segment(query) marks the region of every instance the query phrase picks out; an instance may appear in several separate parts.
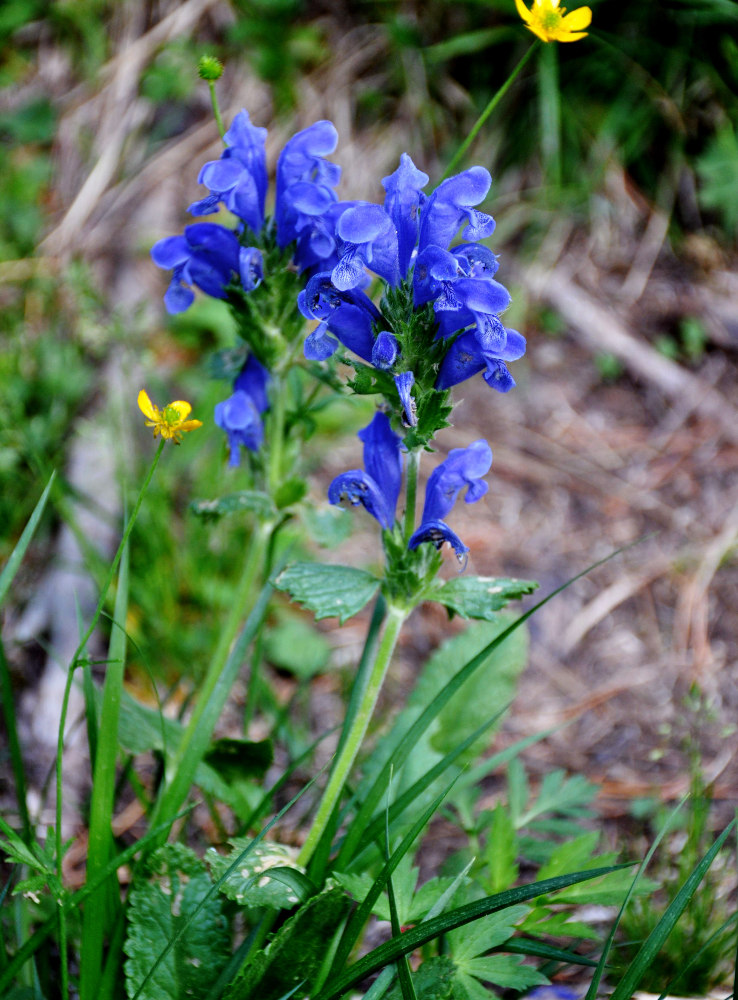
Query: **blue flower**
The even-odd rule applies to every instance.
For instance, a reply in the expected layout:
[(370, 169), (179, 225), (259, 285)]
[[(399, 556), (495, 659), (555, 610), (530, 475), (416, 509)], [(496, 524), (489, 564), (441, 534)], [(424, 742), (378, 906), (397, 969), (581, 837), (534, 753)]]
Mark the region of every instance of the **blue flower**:
[(340, 343), (366, 361), (371, 361), (375, 344), (372, 324), (381, 318), (380, 313), (368, 297), (360, 290), (339, 291), (331, 282), (330, 273), (320, 273), (313, 276), (298, 297), (298, 308), (304, 317), (320, 321), (318, 326), (307, 337), (304, 346), (304, 354), (310, 360), (323, 360), (335, 353)]
[(448, 389), (482, 371), (485, 381), (493, 388), (504, 393), (514, 387), (515, 383), (506, 366), (506, 362), (517, 360), (525, 353), (526, 345), (525, 338), (515, 330), (502, 327), (502, 335), (499, 346), (492, 350), (485, 350), (480, 344), (478, 335), (473, 331), (464, 332), (453, 342), (440, 367), (435, 387), (440, 390)]
[(252, 125), (247, 112), (243, 109), (235, 118), (230, 129), (224, 134), (224, 141), (227, 145), (219, 160), (206, 163), (202, 168), (197, 180), (209, 188), (210, 196), (191, 205), (188, 210), (195, 215), (210, 214), (218, 210), (218, 204), (222, 201), (227, 208), (255, 232), (260, 232), (264, 222), (264, 207), (268, 181), (265, 150), (266, 129)]
[(418, 421), (417, 416), (415, 399), (411, 396), (411, 390), (415, 380), (414, 372), (410, 371), (406, 371), (400, 373), (395, 376), (394, 380), (403, 409), (404, 420), (407, 426), (417, 426)]
[(418, 241), (419, 253), (431, 244), (446, 249), (466, 219), (467, 224), (462, 235), (466, 240), (478, 240), (490, 236), (496, 227), (493, 218), (472, 208), (484, 200), (491, 185), (491, 177), (488, 171), (480, 166), (475, 166), (442, 182), (431, 194), (422, 210)]
[(240, 460), (240, 447), (243, 446), (252, 451), (257, 451), (262, 443), (264, 433), (262, 415), (269, 407), (267, 390), (270, 379), (269, 371), (251, 354), (234, 384), (234, 392), (229, 398), (215, 406), (215, 423), (226, 432), (230, 451), (229, 465), (238, 467)]
[(402, 278), (408, 274), (418, 236), (420, 211), (426, 200), (423, 190), (430, 177), (416, 167), (408, 154), (403, 152), (400, 159), (400, 164), (395, 172), (382, 180), (386, 195), (384, 203), (384, 211), (390, 216), (397, 234), (398, 254), (398, 269)]
[(329, 486), (328, 497), (330, 503), (337, 504), (346, 499), (353, 505), (362, 504), (384, 529), (390, 529), (395, 521), (395, 513), (401, 485), (401, 438), (392, 430), (388, 416), (378, 411), (369, 425), (358, 433), (364, 445), (363, 453), (365, 470), (351, 470), (336, 477)]
[(288, 141), (279, 157), (277, 165), (275, 215), (278, 245), (283, 248), (301, 237), (309, 244), (316, 239), (323, 240), (326, 236), (319, 225), (316, 229), (315, 224), (337, 200), (334, 189), (340, 178), (341, 168), (325, 160), (324, 155), (334, 152), (338, 139), (337, 131), (331, 122), (322, 120), (299, 132)]
[(445, 518), (452, 509), (460, 491), (466, 486), (465, 503), (475, 502), (487, 493), (488, 487), (481, 477), (488, 473), (492, 460), (492, 453), (486, 441), (479, 439), (466, 448), (451, 450), (447, 458), (432, 472), (427, 484), (423, 514), (421, 524), (411, 537), (407, 547), (414, 549), (424, 542), (430, 542), (438, 548), (445, 542), (450, 542), (460, 562), (464, 561), (465, 556), (469, 549), (445, 522)]
[(187, 309), (195, 298), (190, 286), (195, 285), (210, 296), (223, 299), (227, 297), (225, 288), (240, 271), (240, 247), (237, 237), (230, 230), (213, 223), (196, 223), (186, 227), (183, 235), (170, 237), (160, 240), (152, 247), (151, 255), (155, 263), (162, 268), (173, 270), (173, 276), (164, 300), (169, 313), (178, 313)]

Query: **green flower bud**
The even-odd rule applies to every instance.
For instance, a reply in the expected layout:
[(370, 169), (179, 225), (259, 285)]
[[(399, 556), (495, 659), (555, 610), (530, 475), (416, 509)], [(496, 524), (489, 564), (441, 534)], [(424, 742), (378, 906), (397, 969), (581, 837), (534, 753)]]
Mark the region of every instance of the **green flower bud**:
[(199, 59), (198, 66), (198, 73), (201, 79), (211, 82), (217, 80), (222, 76), (223, 70), (223, 65), (217, 57), (211, 56), (203, 56)]

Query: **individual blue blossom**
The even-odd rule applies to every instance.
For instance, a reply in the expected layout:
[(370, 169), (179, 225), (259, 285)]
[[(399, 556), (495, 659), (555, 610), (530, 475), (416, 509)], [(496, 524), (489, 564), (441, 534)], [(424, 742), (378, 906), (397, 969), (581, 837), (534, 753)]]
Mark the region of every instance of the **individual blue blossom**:
[(304, 354), (310, 360), (323, 360), (332, 355), (341, 344), (365, 360), (371, 361), (375, 343), (372, 325), (381, 318), (379, 312), (369, 298), (360, 290), (339, 291), (331, 282), (330, 274), (321, 272), (313, 276), (298, 297), (298, 308), (305, 318), (319, 321), (319, 325), (307, 336), (304, 346)]
[(343, 212), (337, 222), (336, 231), (339, 238), (338, 250), (339, 260), (332, 272), (333, 284), (340, 290), (347, 290), (361, 286), (364, 281), (367, 267), (392, 286), (396, 286), (400, 281), (398, 237), (391, 218), (382, 206), (369, 203), (360, 203)]
[(445, 541), (452, 545), (460, 562), (464, 561), (468, 548), (446, 523), (445, 518), (452, 509), (461, 489), (466, 488), (465, 503), (476, 502), (487, 493), (488, 487), (482, 478), (488, 472), (492, 462), (492, 453), (486, 441), (480, 438), (464, 449), (452, 449), (446, 460), (433, 470), (427, 484), (421, 525), (410, 538), (408, 548), (414, 549), (424, 542), (430, 542), (439, 548)]
[(241, 247), (239, 251), (239, 274), (243, 288), (248, 292), (254, 290), (262, 281), (264, 277), (264, 267), (263, 256), (260, 250), (254, 247)]
[(223, 137), (226, 147), (219, 160), (207, 162), (202, 168), (197, 180), (210, 189), (210, 196), (191, 205), (188, 210), (195, 215), (211, 214), (217, 211), (220, 202), (255, 232), (260, 231), (264, 223), (264, 209), (268, 180), (265, 149), (266, 129), (252, 125), (247, 111), (242, 110), (235, 118), (230, 128)]
[(196, 223), (185, 227), (183, 235), (168, 237), (159, 241), (152, 247), (151, 254), (154, 261), (160, 267), (173, 270), (173, 276), (164, 299), (167, 311), (174, 314), (186, 310), (194, 300), (194, 293), (190, 286), (195, 285), (211, 297), (226, 299), (226, 287), (240, 271), (240, 247), (237, 237), (229, 230), (215, 223)]
[(240, 461), (240, 450), (242, 446), (252, 451), (258, 451), (263, 441), (264, 433), (262, 415), (269, 407), (267, 388), (270, 380), (269, 371), (251, 354), (233, 385), (234, 392), (229, 398), (215, 405), (215, 423), (226, 432), (230, 451), (229, 466), (238, 466)]
[(478, 337), (474, 331), (467, 331), (454, 340), (440, 367), (435, 387), (440, 390), (448, 389), (482, 372), (486, 383), (498, 391), (505, 393), (516, 385), (507, 368), (506, 362), (517, 360), (524, 355), (526, 347), (525, 338), (516, 331), (503, 327), (502, 346), (492, 351), (487, 351), (480, 345)]
[(400, 159), (400, 164), (395, 172), (381, 181), (386, 193), (384, 204), (384, 209), (391, 219), (397, 235), (398, 253), (398, 272), (403, 277), (408, 274), (412, 261), (419, 230), (420, 212), (426, 200), (426, 196), (422, 190), (429, 182), (429, 176), (416, 167), (408, 154), (402, 153)]
[(461, 235), (467, 240), (477, 240), (491, 236), (496, 226), (492, 217), (473, 208), (484, 200), (491, 185), (491, 177), (488, 171), (480, 166), (475, 166), (442, 182), (428, 198), (421, 215), (418, 243), (418, 252), (431, 245), (447, 248), (458, 232), (463, 222), (468, 222)]
[(299, 132), (288, 141), (278, 159), (276, 177), (276, 196), (275, 215), (278, 245), (283, 248), (294, 241), (307, 238), (307, 244), (326, 237), (320, 227), (315, 231), (315, 221), (324, 215), (337, 200), (334, 189), (340, 178), (340, 167), (325, 160), (324, 156), (335, 151), (338, 139), (337, 131), (331, 122), (322, 120)]
[(395, 521), (395, 513), (401, 485), (401, 438), (392, 430), (388, 416), (379, 410), (369, 425), (358, 433), (363, 443), (364, 470), (356, 469), (344, 473), (335, 478), (329, 486), (328, 497), (330, 503), (337, 504), (346, 499), (353, 505), (363, 505), (384, 529), (391, 529)]

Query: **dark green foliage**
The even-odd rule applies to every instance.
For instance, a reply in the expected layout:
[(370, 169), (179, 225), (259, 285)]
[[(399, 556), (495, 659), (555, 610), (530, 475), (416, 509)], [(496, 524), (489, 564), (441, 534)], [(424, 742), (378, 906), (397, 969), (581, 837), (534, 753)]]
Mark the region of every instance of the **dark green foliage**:
[(261, 951), (238, 976), (224, 994), (224, 1000), (278, 1000), (302, 983), (300, 992), (304, 995), (319, 972), (329, 944), (349, 906), (349, 900), (341, 888), (329, 888), (306, 903), (283, 925), (267, 948)]

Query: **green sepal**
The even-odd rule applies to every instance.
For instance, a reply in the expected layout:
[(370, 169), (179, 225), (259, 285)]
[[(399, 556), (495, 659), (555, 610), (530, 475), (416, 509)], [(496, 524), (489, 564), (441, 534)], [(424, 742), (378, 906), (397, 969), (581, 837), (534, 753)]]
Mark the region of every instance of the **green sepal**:
[(429, 448), (429, 444), (438, 431), (450, 425), (448, 418), (453, 408), (449, 402), (450, 390), (438, 390), (431, 388), (424, 390), (416, 390), (415, 398), (417, 423), (406, 430), (403, 442), (405, 448), (409, 451), (422, 447)]
[(355, 375), (348, 382), (349, 387), (358, 395), (381, 394), (390, 399), (397, 401), (398, 396), (393, 377), (389, 372), (375, 368), (351, 358), (346, 357), (346, 363), (354, 369)]
[(515, 600), (534, 592), (540, 586), (536, 581), (475, 576), (460, 576), (454, 579), (435, 582), (423, 596), (426, 600), (439, 602), (447, 608), (451, 615), (455, 613), (467, 618), (491, 621), (497, 619), (497, 613), (511, 600)]
[(267, 519), (274, 515), (274, 508), (270, 497), (264, 492), (253, 490), (244, 490), (211, 500), (193, 500), (189, 505), (191, 513), (205, 521), (216, 521), (225, 515), (247, 512), (255, 514), (259, 519)]
[(316, 620), (336, 616), (341, 624), (360, 611), (375, 594), (380, 584), (379, 580), (369, 572), (351, 567), (303, 562), (298, 562), (289, 566), (276, 578), (275, 585), (277, 589), (289, 593), (290, 597), (314, 613)]
[(412, 550), (409, 549), (402, 528), (398, 523), (391, 530), (382, 532), (387, 564), (384, 589), (388, 597), (393, 601), (411, 607), (418, 603), (421, 596), (431, 585), (442, 564), (442, 554), (431, 545), (421, 545)]

